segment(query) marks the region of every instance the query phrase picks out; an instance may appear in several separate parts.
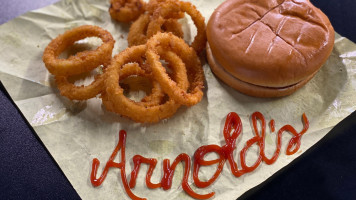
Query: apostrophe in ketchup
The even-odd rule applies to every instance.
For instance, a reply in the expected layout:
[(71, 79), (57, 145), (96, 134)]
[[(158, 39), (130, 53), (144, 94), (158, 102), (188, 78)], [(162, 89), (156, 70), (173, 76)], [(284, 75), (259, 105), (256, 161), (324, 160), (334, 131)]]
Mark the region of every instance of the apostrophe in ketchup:
[[(288, 144), (286, 154), (289, 155), (296, 153), (300, 148), (302, 135), (305, 134), (309, 127), (309, 121), (304, 113), (302, 119), (304, 127), (299, 133), (290, 125), (286, 125), (279, 129), (277, 133), (277, 140), (276, 149), (272, 157), (268, 159), (265, 153), (265, 143), (266, 121), (263, 115), (259, 112), (253, 113), (251, 117), (254, 135), (252, 138), (247, 141), (244, 147), (239, 153), (240, 159), (240, 170), (233, 156), (236, 146), (236, 140), (242, 132), (242, 123), (240, 118), (236, 113), (232, 112), (227, 115), (223, 132), (226, 145), (221, 146), (213, 144), (199, 147), (195, 152), (193, 158), (193, 173), (192, 177), (195, 185), (200, 188), (205, 188), (213, 184), (220, 175), (226, 161), (230, 163), (231, 172), (235, 177), (239, 177), (246, 173), (251, 172), (257, 168), (262, 161), (269, 165), (274, 163), (280, 154), (282, 142), (282, 134), (287, 131), (293, 135)], [(151, 189), (161, 188), (165, 190), (171, 189), (172, 181), (176, 167), (180, 162), (184, 163), (184, 170), (183, 179), (181, 184), (184, 191), (193, 198), (200, 199), (207, 199), (213, 197), (216, 192), (212, 192), (205, 194), (199, 194), (191, 189), (188, 182), (191, 164), (191, 160), (190, 156), (184, 153), (179, 154), (171, 165), (169, 159), (163, 159), (163, 173), (161, 182), (157, 183), (151, 183), (151, 177), (158, 161), (153, 158), (146, 158), (140, 155), (135, 155), (132, 159), (134, 165), (129, 183), (126, 178), (125, 166), (126, 162), (125, 155), (125, 150), (127, 133), (122, 129), (119, 134), (119, 141), (108, 161), (105, 166), (101, 176), (97, 178), (97, 172), (100, 162), (97, 158), (93, 159), (91, 175), (91, 182), (94, 187), (101, 185), (105, 179), (110, 168), (116, 168), (120, 169), (122, 183), (127, 194), (132, 200), (146, 199), (138, 197), (130, 190), (136, 186), (136, 179), (142, 163), (147, 164), (149, 167), (146, 176), (146, 186)], [(198, 176), (200, 167), (205, 166), (213, 165), (218, 164), (216, 171), (208, 181), (201, 181)], [(259, 155), (252, 167), (246, 164), (246, 153), (255, 143), (259, 150)], [(205, 155), (214, 152), (218, 155), (218, 159), (212, 160), (204, 160)], [(271, 133), (275, 131), (275, 123), (273, 119), (269, 123)], [(113, 161), (121, 149), (121, 159), (119, 163)]]

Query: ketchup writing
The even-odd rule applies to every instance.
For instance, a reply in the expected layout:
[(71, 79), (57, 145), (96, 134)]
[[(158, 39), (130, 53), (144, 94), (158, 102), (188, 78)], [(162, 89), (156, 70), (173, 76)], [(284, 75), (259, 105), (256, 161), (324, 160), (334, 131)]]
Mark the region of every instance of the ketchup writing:
[[(207, 145), (199, 147), (195, 152), (193, 158), (193, 180), (195, 185), (200, 188), (206, 188), (216, 181), (224, 167), (225, 162), (228, 161), (231, 168), (231, 172), (235, 177), (239, 177), (244, 174), (253, 171), (259, 166), (262, 161), (269, 165), (274, 163), (280, 154), (282, 142), (282, 134), (287, 131), (293, 135), (288, 144), (286, 154), (289, 155), (294, 154), (300, 147), (302, 134), (305, 134), (309, 127), (309, 121), (304, 113), (302, 117), (304, 127), (301, 132), (297, 132), (291, 125), (286, 125), (279, 129), (277, 135), (277, 147), (272, 157), (268, 158), (265, 154), (265, 144), (266, 122), (264, 116), (259, 112), (252, 113), (252, 121), (254, 137), (248, 140), (239, 155), (240, 159), (240, 170), (238, 164), (235, 160), (233, 154), (236, 147), (236, 140), (242, 132), (242, 125), (240, 117), (236, 113), (232, 112), (227, 115), (223, 132), (224, 138), (226, 143), (224, 146), (214, 145)], [(120, 169), (121, 176), (121, 180), (124, 186), (126, 192), (131, 199), (136, 200), (145, 199), (137, 196), (130, 190), (135, 187), (137, 177), (142, 163), (147, 164), (149, 167), (146, 176), (146, 186), (151, 189), (161, 188), (165, 190), (171, 189), (172, 181), (176, 166), (181, 162), (184, 163), (184, 170), (183, 179), (181, 184), (184, 191), (193, 198), (200, 199), (207, 199), (212, 197), (216, 193), (212, 192), (205, 194), (199, 194), (192, 190), (188, 183), (191, 164), (191, 160), (190, 156), (184, 153), (177, 156), (171, 165), (169, 159), (163, 159), (163, 175), (160, 183), (151, 183), (151, 177), (158, 161), (153, 158), (146, 158), (140, 155), (135, 155), (132, 159), (134, 165), (129, 183), (126, 178), (125, 166), (126, 162), (125, 157), (125, 149), (127, 133), (122, 129), (119, 134), (119, 141), (108, 161), (105, 166), (101, 176), (97, 178), (97, 172), (100, 162), (97, 158), (93, 159), (91, 175), (90, 179), (93, 186), (98, 186), (102, 184), (105, 179), (110, 168), (116, 168)], [(198, 176), (200, 167), (205, 166), (213, 165), (218, 164), (216, 171), (208, 181), (201, 181)], [(259, 156), (251, 167), (246, 164), (246, 153), (250, 147), (255, 144), (259, 149)], [(218, 155), (218, 159), (212, 160), (204, 160), (205, 155), (214, 152)], [(273, 119), (269, 123), (270, 131), (275, 133), (275, 123)], [(116, 162), (113, 161), (121, 149), (121, 162)], [(260, 130), (257, 122), (260, 122)]]

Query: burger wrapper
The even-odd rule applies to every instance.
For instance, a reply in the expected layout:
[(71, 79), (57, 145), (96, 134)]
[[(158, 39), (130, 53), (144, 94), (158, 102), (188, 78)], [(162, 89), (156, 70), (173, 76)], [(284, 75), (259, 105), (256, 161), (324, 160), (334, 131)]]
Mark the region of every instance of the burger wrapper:
[[(310, 128), (302, 138), (300, 150), (292, 156), (285, 155), (285, 150), (291, 135), (287, 133), (283, 135), (282, 152), (276, 162), (270, 166), (263, 163), (254, 171), (237, 178), (232, 175), (229, 164), (225, 164), (223, 171), (215, 183), (206, 189), (197, 188), (194, 184), (190, 172), (189, 183), (196, 193), (204, 194), (215, 191), (215, 199), (234, 199), (265, 180), (304, 152), (322, 138), (339, 122), (356, 109), (356, 45), (347, 39), (336, 34), (335, 46), (329, 59), (313, 79), (304, 87), (288, 97), (269, 99), (254, 98), (239, 93), (223, 83), (213, 75), (207, 63), (203, 63), (206, 81), (204, 98), (200, 103), (189, 108), (182, 106), (173, 117), (155, 124), (140, 124), (106, 111), (98, 97), (85, 101), (71, 101), (59, 95), (53, 76), (49, 74), (42, 61), (43, 50), (52, 39), (67, 30), (85, 24), (97, 25), (111, 32), (116, 41), (113, 55), (127, 48), (127, 36), (129, 25), (112, 21), (108, 13), (109, 1), (81, 0), (63, 0), (55, 4), (28, 13), (0, 26), (0, 78), (7, 90), (65, 174), (82, 199), (129, 199), (121, 181), (119, 170), (115, 169), (110, 170), (106, 179), (100, 187), (94, 188), (90, 181), (91, 166), (93, 158), (97, 158), (102, 162), (97, 173), (100, 175), (104, 165), (118, 142), (118, 132), (122, 129), (127, 130), (126, 157), (126, 175), (128, 179), (133, 166), (132, 157), (137, 154), (150, 158), (155, 158), (159, 161), (152, 177), (152, 183), (158, 183), (162, 176), (162, 159), (174, 160), (181, 152), (193, 156), (198, 147), (211, 144), (224, 145), (225, 141), (222, 132), (226, 116), (230, 112), (236, 112), (242, 118), (243, 132), (237, 141), (237, 147), (234, 153), (237, 162), (239, 153), (247, 140), (254, 136), (250, 123), (250, 117), (253, 112), (258, 111), (265, 115), (267, 121), (275, 119), (277, 130), (284, 125), (291, 124), (299, 133), (303, 127), (301, 117), (304, 112), (310, 122)], [(145, 176), (148, 169), (147, 165), (142, 165), (133, 194), (150, 199), (187, 199), (191, 198), (182, 189), (181, 184), (184, 166), (180, 163), (175, 172), (172, 188), (168, 190), (156, 189), (148, 189), (145, 183)], [(193, 2), (207, 20), (216, 7), (220, 4), (223, 0), (197, 0)], [(276, 147), (276, 133), (271, 133), (267, 127), (266, 144), (266, 154), (271, 157)], [(197, 33), (190, 17), (182, 20), (185, 33), (185, 39), (189, 41)], [(216, 170), (216, 165), (202, 168), (199, 174), (201, 180), (208, 180)], [(258, 149), (255, 144), (247, 153), (247, 164), (252, 165), (258, 156)], [(96, 39), (87, 39), (84, 43), (95, 45)], [(216, 154), (209, 154), (208, 158), (216, 158)]]

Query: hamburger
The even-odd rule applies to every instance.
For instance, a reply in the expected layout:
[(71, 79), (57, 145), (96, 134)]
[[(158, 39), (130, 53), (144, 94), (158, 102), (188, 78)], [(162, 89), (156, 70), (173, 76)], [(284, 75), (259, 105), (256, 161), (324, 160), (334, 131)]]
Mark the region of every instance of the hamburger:
[(207, 50), (208, 61), (213, 73), (224, 82), (233, 88), (247, 95), (258, 97), (279, 97), (289, 95), (307, 83), (318, 71), (328, 58), (332, 51), (334, 43), (334, 30), (327, 16), (307, 0), (227, 0), (214, 11), (207, 24), (207, 37), (208, 41)]

